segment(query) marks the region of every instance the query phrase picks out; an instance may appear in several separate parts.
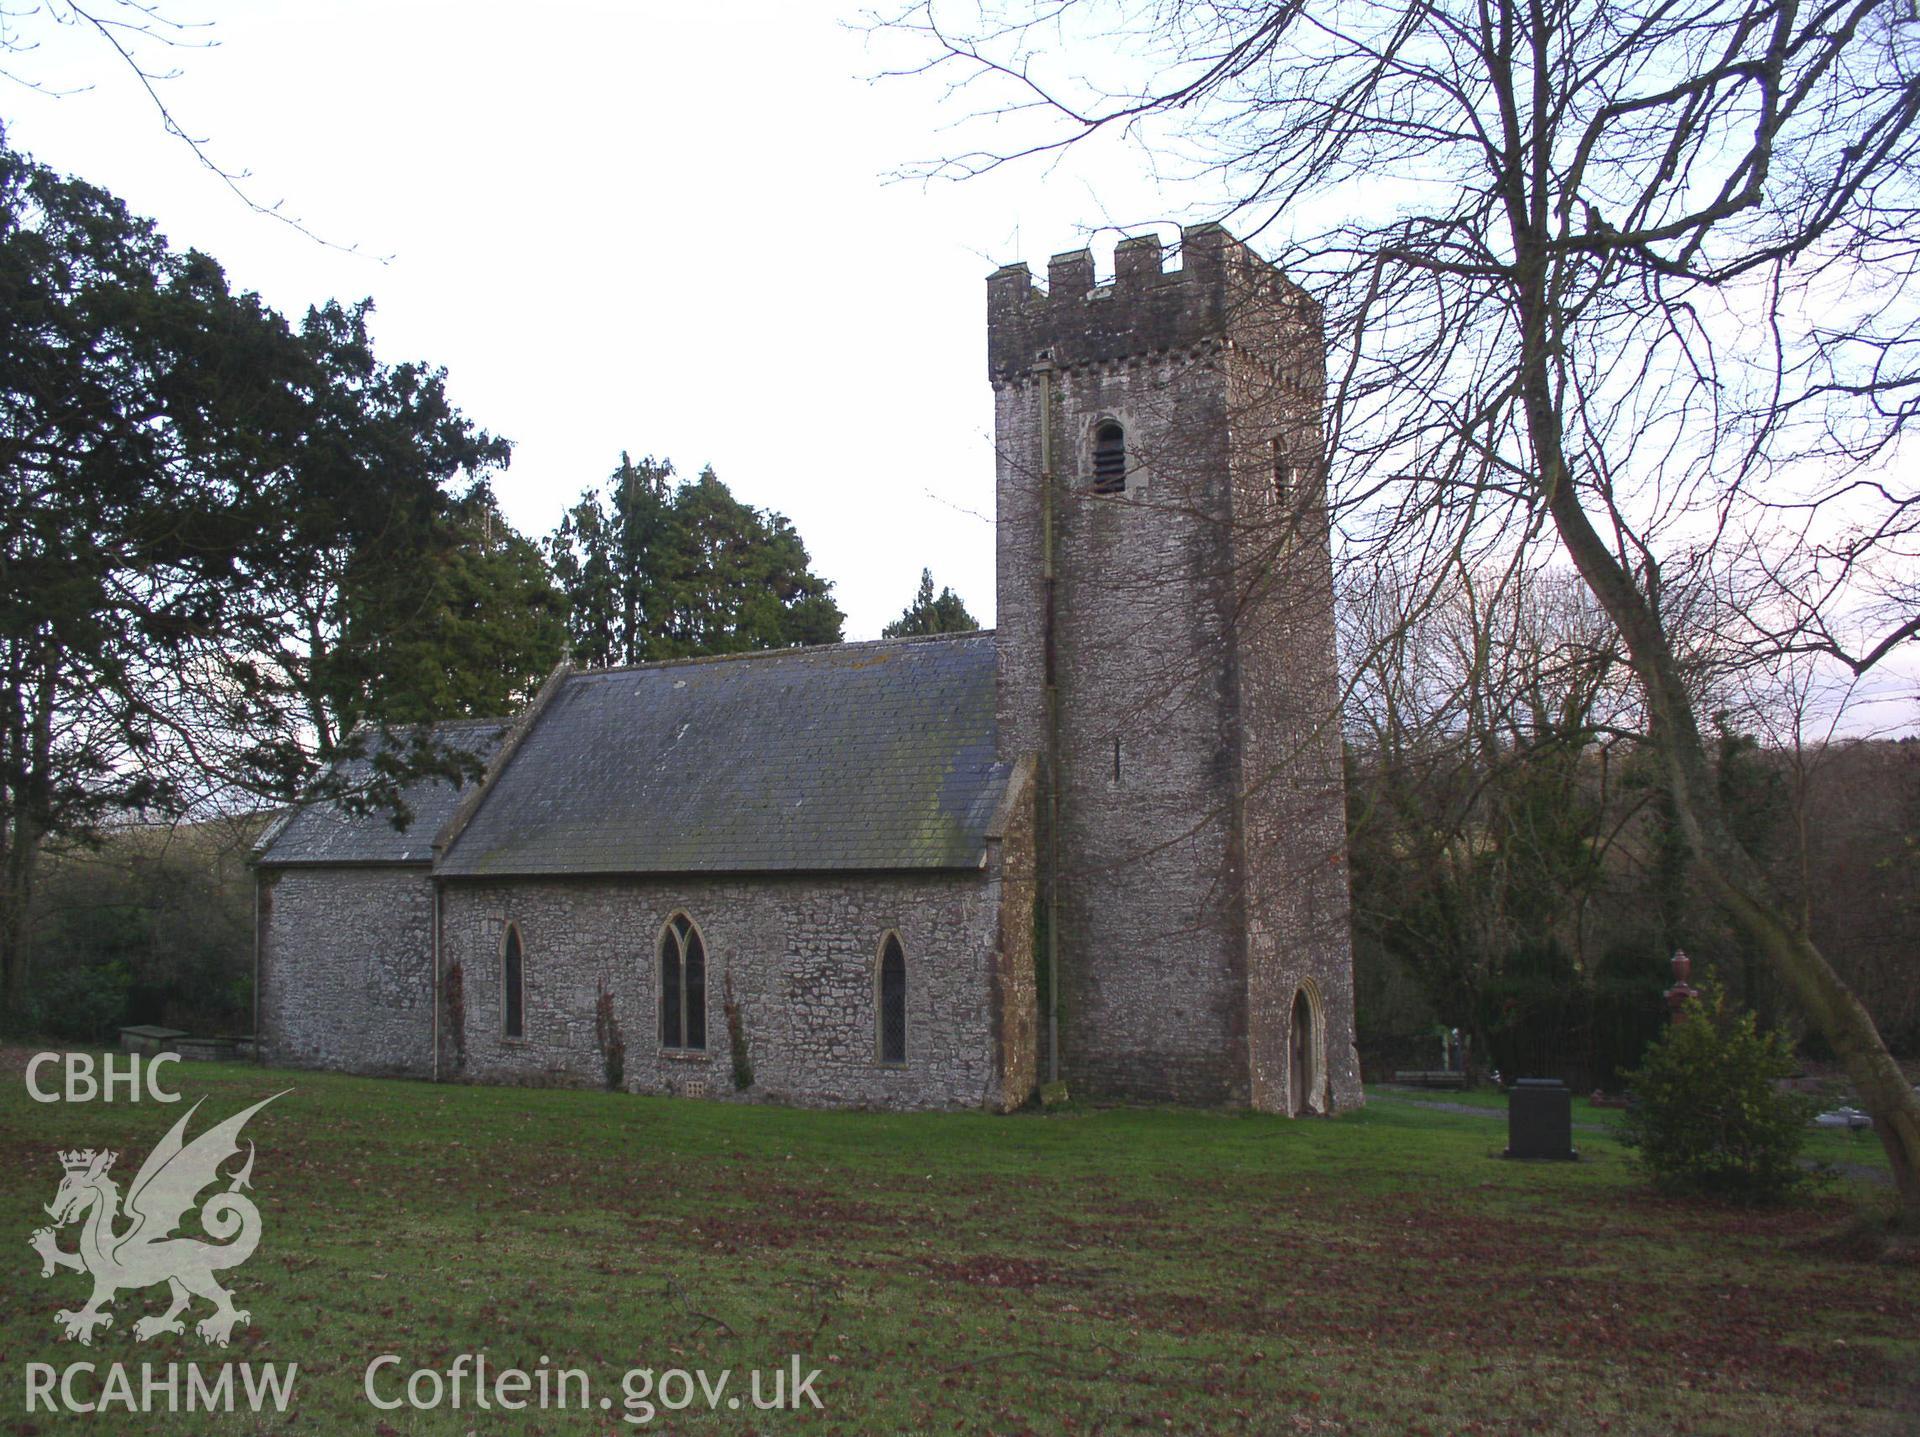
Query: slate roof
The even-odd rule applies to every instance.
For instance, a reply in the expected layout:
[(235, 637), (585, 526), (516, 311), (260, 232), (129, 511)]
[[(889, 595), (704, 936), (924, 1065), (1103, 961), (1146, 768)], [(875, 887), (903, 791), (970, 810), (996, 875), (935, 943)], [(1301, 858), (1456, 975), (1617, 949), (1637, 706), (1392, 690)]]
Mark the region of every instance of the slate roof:
[(993, 634), (984, 633), (782, 650), (566, 675), (435, 870), (449, 876), (938, 869), (977, 868), (984, 862), (986, 831), (1005, 793), (1011, 766), (996, 761)]
[[(422, 780), (403, 790), (403, 797), (414, 817), (405, 831), (397, 830), (385, 812), (351, 817), (329, 803), (303, 805), (263, 835), (255, 851), (255, 862), (264, 866), (351, 864), (430, 864), (434, 840), (454, 811), (463, 789), (438, 778)], [(484, 762), (492, 756), (511, 721), (506, 719), (448, 721), (433, 726), (434, 735), (448, 746), (469, 752)], [(363, 758), (343, 760), (338, 769), (350, 783), (367, 773), (379, 745), (376, 738)]]

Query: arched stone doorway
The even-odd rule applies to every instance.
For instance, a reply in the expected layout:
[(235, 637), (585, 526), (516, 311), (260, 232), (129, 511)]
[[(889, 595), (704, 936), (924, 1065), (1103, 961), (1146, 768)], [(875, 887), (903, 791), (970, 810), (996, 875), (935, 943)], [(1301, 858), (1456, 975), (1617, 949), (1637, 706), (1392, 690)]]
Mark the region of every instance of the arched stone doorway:
[(1308, 988), (1304, 986), (1296, 991), (1289, 1022), (1289, 1113), (1296, 1117), (1325, 1111), (1321, 1095), (1324, 1079), (1319, 1014)]

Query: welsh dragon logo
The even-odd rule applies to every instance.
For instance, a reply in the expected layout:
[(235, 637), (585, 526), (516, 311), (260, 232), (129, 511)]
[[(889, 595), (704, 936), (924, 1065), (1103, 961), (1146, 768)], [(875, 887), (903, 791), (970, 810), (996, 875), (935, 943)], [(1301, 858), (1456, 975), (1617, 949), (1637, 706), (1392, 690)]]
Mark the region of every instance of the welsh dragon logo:
[[(205, 1189), (221, 1179), (220, 1167), (239, 1152), (239, 1134), (248, 1120), (284, 1092), (251, 1106), (186, 1143), (186, 1127), (200, 1105), (197, 1101), (146, 1157), (127, 1192), (123, 1213), (118, 1185), (109, 1175), (118, 1153), (91, 1149), (59, 1153), (64, 1175), (53, 1201), (44, 1207), (53, 1224), (34, 1231), (29, 1244), (41, 1256), (43, 1278), (62, 1268), (89, 1273), (95, 1286), (86, 1306), (55, 1314), (64, 1338), (90, 1345), (96, 1329), (111, 1327), (113, 1316), (106, 1308), (120, 1291), (168, 1283), (172, 1300), (164, 1315), (141, 1317), (133, 1327), (137, 1340), (185, 1331), (180, 1316), (194, 1295), (212, 1302), (216, 1310), (196, 1324), (197, 1334), (208, 1344), (227, 1346), (235, 1325), (250, 1322), (250, 1314), (236, 1307), (214, 1275), (244, 1263), (258, 1247), (261, 1217), (253, 1201), (239, 1190), (249, 1186), (255, 1154), (249, 1140), (245, 1164), (197, 1209), (201, 1227), (213, 1241), (174, 1235)], [(83, 1221), (77, 1252), (58, 1248), (56, 1230)]]

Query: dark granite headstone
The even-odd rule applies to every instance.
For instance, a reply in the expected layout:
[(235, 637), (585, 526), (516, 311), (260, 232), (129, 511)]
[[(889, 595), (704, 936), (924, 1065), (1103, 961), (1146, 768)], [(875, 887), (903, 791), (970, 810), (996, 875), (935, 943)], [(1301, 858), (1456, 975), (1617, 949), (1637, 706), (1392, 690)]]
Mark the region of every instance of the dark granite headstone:
[(1571, 1143), (1571, 1092), (1558, 1079), (1520, 1079), (1515, 1082), (1509, 1094), (1509, 1145), (1505, 1155), (1510, 1158), (1572, 1160), (1578, 1156)]

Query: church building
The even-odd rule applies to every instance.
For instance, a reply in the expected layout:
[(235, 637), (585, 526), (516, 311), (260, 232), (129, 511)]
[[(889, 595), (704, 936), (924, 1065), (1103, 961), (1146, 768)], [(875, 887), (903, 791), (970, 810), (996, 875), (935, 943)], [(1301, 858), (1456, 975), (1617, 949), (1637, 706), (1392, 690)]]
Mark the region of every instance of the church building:
[(996, 401), (997, 625), (989, 632), (790, 649), (591, 671), (560, 667), (519, 715), (439, 726), (438, 737), (485, 762), (484, 778), (462, 789), (424, 781), (407, 795), (411, 826), (308, 804), (272, 828), (257, 847), (256, 1028), (266, 1062), (458, 1081), (619, 1085), (638, 1092), (885, 1108), (1018, 1107), (1056, 1078), (1078, 1096), (1321, 1113), (1358, 1104), (1331, 570), (1321, 462), (1324, 345), (1313, 300), (1218, 226), (1185, 230), (1174, 267), (1156, 237), (1122, 240), (1105, 284), (1084, 249), (1053, 257), (1044, 289), (1018, 264), (988, 278), (988, 363)]

